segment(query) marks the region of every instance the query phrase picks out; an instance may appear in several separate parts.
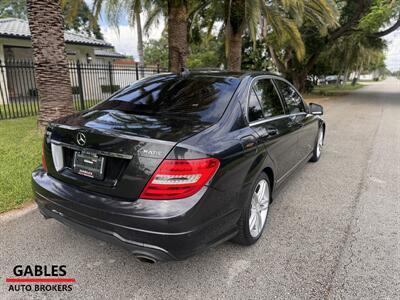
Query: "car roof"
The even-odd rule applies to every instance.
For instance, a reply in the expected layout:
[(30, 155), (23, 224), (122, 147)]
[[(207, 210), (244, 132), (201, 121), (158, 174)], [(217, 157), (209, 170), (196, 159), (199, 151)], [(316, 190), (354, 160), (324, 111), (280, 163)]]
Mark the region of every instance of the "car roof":
[[(201, 77), (205, 76), (220, 77), (232, 77), (240, 79), (243, 79), (247, 77), (253, 78), (257, 76), (267, 75), (284, 78), (280, 75), (275, 73), (264, 71), (243, 71), (237, 72), (225, 71), (209, 69), (195, 69), (193, 70), (189, 70), (189, 71), (186, 76), (191, 77)], [(171, 74), (173, 73), (162, 73), (164, 74), (159, 74), (162, 75)]]

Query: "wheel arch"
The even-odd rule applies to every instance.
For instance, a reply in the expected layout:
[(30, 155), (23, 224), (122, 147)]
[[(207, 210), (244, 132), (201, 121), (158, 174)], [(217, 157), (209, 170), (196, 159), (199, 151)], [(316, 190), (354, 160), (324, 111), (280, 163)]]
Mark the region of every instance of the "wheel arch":
[(274, 173), (273, 169), (269, 166), (265, 167), (262, 171), (263, 172), (267, 175), (270, 183), (271, 194), (271, 196), (274, 189), (275, 182), (274, 181)]

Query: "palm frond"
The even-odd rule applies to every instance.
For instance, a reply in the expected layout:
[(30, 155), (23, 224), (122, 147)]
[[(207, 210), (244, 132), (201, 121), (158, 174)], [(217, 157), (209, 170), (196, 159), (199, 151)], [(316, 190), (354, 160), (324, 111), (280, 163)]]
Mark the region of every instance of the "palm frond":
[(321, 35), (326, 35), (329, 28), (337, 27), (338, 23), (338, 12), (336, 6), (332, 1), (328, 0), (308, 0), (304, 8), (304, 19), (312, 24), (317, 27)]
[(294, 51), (298, 60), (300, 61), (304, 58), (305, 54), (305, 47), (296, 20), (290, 19), (284, 15), (279, 7), (273, 5), (269, 6), (262, 5), (261, 7), (262, 13), (271, 32), (273, 33), (278, 44), (282, 45), (286, 44), (290, 44)]
[(154, 25), (158, 26), (160, 21), (160, 17), (164, 15), (164, 11), (162, 7), (158, 6), (153, 6), (151, 9), (147, 10), (147, 16), (146, 21), (143, 28), (145, 33), (148, 34), (150, 30), (150, 28)]
[(253, 42), (254, 46), (255, 46), (257, 35), (257, 29), (259, 24), (261, 13), (259, 0), (246, 0), (245, 5), (245, 17), (247, 26), (249, 30), (250, 36)]

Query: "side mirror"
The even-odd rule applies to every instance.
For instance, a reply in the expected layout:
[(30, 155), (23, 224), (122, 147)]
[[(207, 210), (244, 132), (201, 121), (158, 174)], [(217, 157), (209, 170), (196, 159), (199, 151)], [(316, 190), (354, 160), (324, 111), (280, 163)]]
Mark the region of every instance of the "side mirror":
[(323, 115), (323, 107), (321, 105), (313, 103), (310, 103), (309, 106), (309, 110), (311, 114), (316, 115)]

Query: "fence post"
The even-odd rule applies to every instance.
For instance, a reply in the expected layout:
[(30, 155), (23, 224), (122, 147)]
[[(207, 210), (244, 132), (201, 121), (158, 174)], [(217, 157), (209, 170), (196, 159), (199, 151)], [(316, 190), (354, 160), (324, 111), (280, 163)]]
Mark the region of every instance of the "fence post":
[(81, 65), (79, 60), (78, 59), (76, 66), (78, 67), (76, 68), (77, 70), (78, 88), (79, 92), (80, 102), (81, 110), (84, 110), (85, 108), (84, 98), (83, 91), (82, 77), (81, 72)]
[(136, 61), (135, 65), (136, 75), (136, 80), (139, 80), (139, 75), (138, 64)]
[(160, 65), (161, 64), (157, 63), (157, 73), (160, 73)]
[(110, 92), (112, 95), (114, 91), (113, 90), (114, 86), (113, 85), (113, 75), (112, 64), (110, 60), (108, 63), (109, 78), (110, 86)]

